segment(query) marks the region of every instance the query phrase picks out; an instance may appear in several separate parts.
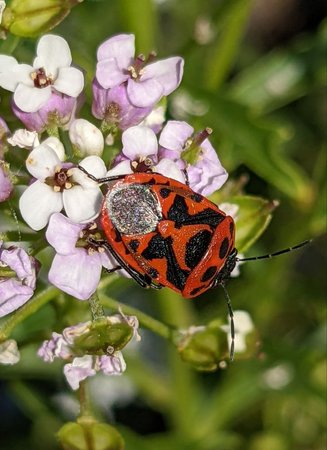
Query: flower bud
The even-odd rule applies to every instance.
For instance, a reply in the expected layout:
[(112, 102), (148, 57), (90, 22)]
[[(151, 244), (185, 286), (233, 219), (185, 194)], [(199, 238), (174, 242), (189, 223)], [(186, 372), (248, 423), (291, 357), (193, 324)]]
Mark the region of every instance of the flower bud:
[(18, 363), (20, 359), (20, 353), (17, 346), (17, 342), (12, 339), (10, 339), (5, 341), (0, 344), (0, 364), (11, 365)]
[(23, 37), (35, 37), (50, 30), (60, 23), (69, 13), (72, 8), (83, 0), (13, 0), (6, 8), (3, 13), (1, 28), (5, 31), (10, 31), (12, 34)]
[(72, 123), (69, 129), (69, 136), (71, 141), (78, 153), (80, 157), (87, 155), (94, 155), (101, 156), (104, 148), (104, 138), (100, 130), (94, 125), (90, 122), (84, 119), (75, 119)]
[(7, 200), (10, 196), (13, 188), (13, 185), (9, 175), (9, 166), (4, 161), (0, 160), (0, 203)]
[(78, 354), (84, 354), (86, 353), (94, 355), (101, 355), (109, 353), (111, 354), (125, 347), (132, 338), (134, 334), (134, 329), (123, 317), (117, 316), (113, 316), (100, 319), (91, 323), (88, 330), (83, 332), (80, 336), (75, 336), (74, 341), (74, 351)]
[(62, 427), (57, 434), (57, 436), (64, 450), (86, 450), (90, 448), (94, 450), (124, 450), (124, 442), (118, 431), (110, 425), (102, 423), (96, 423), (92, 418), (84, 417), (79, 419), (79, 423), (69, 422)]
[(198, 370), (203, 371), (215, 371), (222, 359), (224, 359), (228, 353), (227, 341), (226, 336), (220, 327), (220, 324), (213, 322), (206, 326), (191, 327), (187, 330), (181, 331), (177, 339), (177, 347), (181, 357), (184, 361), (189, 363)]

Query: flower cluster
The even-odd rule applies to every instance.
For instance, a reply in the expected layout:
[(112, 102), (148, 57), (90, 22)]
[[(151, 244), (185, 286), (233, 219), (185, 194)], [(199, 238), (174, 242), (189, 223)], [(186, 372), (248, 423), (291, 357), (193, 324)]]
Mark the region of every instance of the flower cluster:
[(66, 363), (64, 367), (64, 374), (71, 388), (75, 390), (78, 389), (80, 382), (100, 371), (106, 375), (120, 375), (126, 370), (126, 364), (120, 350), (135, 336), (139, 340), (137, 318), (133, 316), (106, 316), (108, 317), (92, 322), (90, 321), (65, 328), (61, 334), (54, 332), (52, 334), (51, 339), (44, 341), (38, 352), (38, 356), (42, 358), (45, 362), (53, 362), (55, 358), (62, 359)]
[[(15, 115), (22, 121), (26, 128), (17, 130), (11, 135), (4, 121), (0, 121), (0, 142), (3, 149), (0, 155), (0, 201), (7, 201), (13, 189), (12, 179), (8, 164), (3, 161), (9, 145), (27, 149), (26, 169), (32, 180), (19, 198), (20, 214), (31, 229), (38, 231), (47, 227), (45, 235), (48, 242), (56, 251), (49, 273), (49, 281), (63, 291), (81, 300), (89, 299), (96, 289), (100, 279), (102, 268), (114, 270), (117, 265), (101, 246), (92, 245), (92, 238), (102, 238), (102, 230), (97, 222), (103, 198), (99, 184), (81, 171), (80, 166), (96, 178), (145, 171), (157, 172), (184, 183), (188, 182), (193, 190), (204, 195), (209, 195), (221, 187), (227, 178), (227, 174), (209, 140), (210, 128), (197, 132), (186, 122), (170, 120), (165, 124), (165, 109), (163, 99), (175, 90), (182, 81), (184, 60), (176, 56), (157, 61), (153, 52), (147, 56), (135, 54), (134, 36), (130, 34), (121, 34), (108, 39), (98, 47), (96, 69), (92, 85), (93, 89), (92, 113), (96, 119), (100, 119), (100, 127), (78, 116), (83, 99), (84, 78), (83, 71), (72, 64), (71, 52), (67, 43), (61, 36), (45, 35), (38, 42), (35, 58), (32, 65), (18, 63), (14, 57), (0, 54), (0, 87), (13, 92), (12, 108)], [(66, 132), (66, 140), (60, 140), (58, 129), (62, 129), (61, 136)], [(12, 304), (8, 311), (15, 310), (18, 304)], [(109, 167), (103, 162), (109, 160), (113, 161)], [(117, 156), (111, 157), (114, 148)]]

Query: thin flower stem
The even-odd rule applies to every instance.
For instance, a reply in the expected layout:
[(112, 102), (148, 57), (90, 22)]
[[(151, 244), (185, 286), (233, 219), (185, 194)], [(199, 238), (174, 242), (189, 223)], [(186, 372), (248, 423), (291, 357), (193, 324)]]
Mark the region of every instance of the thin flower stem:
[(105, 316), (104, 310), (102, 305), (100, 302), (97, 292), (95, 292), (89, 299), (89, 303), (91, 311), (92, 316), (92, 320), (95, 321), (99, 319), (104, 318)]
[(13, 314), (0, 328), (0, 342), (7, 340), (10, 336), (14, 328), (20, 323), (40, 309), (44, 305), (57, 296), (60, 292), (57, 288), (51, 287), (36, 295), (31, 299), (24, 305)]
[(174, 329), (157, 320), (153, 318), (141, 311), (136, 308), (121, 303), (101, 293), (101, 301), (104, 307), (113, 309), (117, 311), (122, 310), (122, 312), (128, 315), (134, 315), (138, 318), (140, 325), (144, 327), (157, 334), (165, 339), (172, 341), (173, 339)]
[(87, 416), (91, 416), (90, 410), (90, 406), (89, 395), (87, 388), (87, 382), (88, 381), (84, 380), (80, 382), (78, 394), (79, 394), (80, 412), (80, 417)]

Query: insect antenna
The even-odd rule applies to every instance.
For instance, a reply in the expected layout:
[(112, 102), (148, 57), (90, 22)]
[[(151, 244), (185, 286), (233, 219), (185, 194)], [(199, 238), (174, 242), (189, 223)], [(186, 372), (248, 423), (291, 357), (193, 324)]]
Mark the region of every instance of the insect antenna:
[(232, 362), (234, 358), (235, 338), (235, 336), (234, 315), (230, 297), (229, 296), (228, 292), (224, 284), (225, 283), (220, 283), (223, 289), (227, 305), (229, 315), (230, 319), (230, 328), (231, 336), (230, 357), (230, 361)]
[(253, 261), (258, 260), (267, 259), (287, 253), (300, 248), (312, 242), (312, 240), (307, 240), (305, 241), (300, 243), (292, 247), (287, 248), (273, 253), (259, 256), (243, 258), (238, 258), (235, 260), (240, 261)]

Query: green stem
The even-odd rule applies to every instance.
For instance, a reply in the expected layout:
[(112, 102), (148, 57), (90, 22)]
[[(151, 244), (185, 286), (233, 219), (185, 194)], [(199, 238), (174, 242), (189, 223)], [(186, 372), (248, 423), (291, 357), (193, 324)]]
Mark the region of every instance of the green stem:
[(101, 293), (101, 300), (104, 307), (110, 308), (119, 311), (120, 308), (124, 314), (130, 315), (134, 315), (138, 318), (140, 325), (157, 334), (163, 338), (172, 341), (174, 332), (173, 328), (171, 328), (163, 323), (149, 316), (136, 308), (121, 303)]
[(40, 309), (44, 305), (57, 296), (60, 292), (57, 288), (51, 287), (36, 295), (31, 299), (11, 316), (0, 328), (0, 342), (7, 340), (10, 336), (14, 328), (20, 323)]
[(6, 39), (7, 40), (2, 41), (1, 46), (1, 53), (5, 53), (5, 54), (9, 55), (13, 54), (15, 50), (19, 44), (21, 40), (21, 38), (12, 34), (9, 33)]
[(79, 387), (79, 393), (80, 413), (79, 417), (91, 417), (90, 408), (91, 410), (90, 405), (89, 394), (87, 388), (87, 380), (84, 380), (80, 382)]
[(104, 318), (105, 316), (104, 310), (102, 305), (100, 302), (97, 292), (95, 292), (89, 299), (89, 303), (91, 311), (92, 317), (92, 321), (95, 321)]

